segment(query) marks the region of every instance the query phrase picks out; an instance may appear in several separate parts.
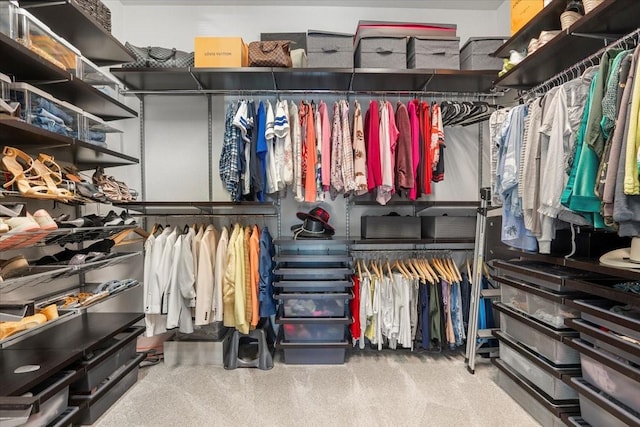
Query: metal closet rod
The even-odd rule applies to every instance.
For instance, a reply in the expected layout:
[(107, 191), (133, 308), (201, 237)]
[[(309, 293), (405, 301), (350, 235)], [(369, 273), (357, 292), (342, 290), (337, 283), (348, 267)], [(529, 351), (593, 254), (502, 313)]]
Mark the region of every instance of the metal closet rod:
[(595, 53), (576, 63), (531, 89), (525, 92), (520, 98), (521, 99), (534, 96), (538, 93), (544, 93), (556, 86), (563, 83), (568, 79), (575, 78), (589, 66), (594, 66), (598, 64), (603, 54), (608, 51), (624, 45), (627, 49), (632, 48), (627, 44), (634, 41), (634, 46), (640, 45), (640, 27), (632, 32), (620, 38), (614, 42), (606, 46)]
[(158, 91), (148, 90), (127, 90), (120, 92), (125, 95), (204, 95), (208, 94), (215, 95), (243, 96), (248, 95), (322, 95), (364, 95), (387, 96), (403, 96), (407, 97), (416, 96), (430, 96), (448, 98), (460, 97), (471, 98), (491, 98), (504, 96), (504, 92), (500, 91), (484, 93), (474, 92), (456, 92), (434, 91), (384, 91), (380, 90), (374, 91), (344, 90), (238, 90), (162, 90)]

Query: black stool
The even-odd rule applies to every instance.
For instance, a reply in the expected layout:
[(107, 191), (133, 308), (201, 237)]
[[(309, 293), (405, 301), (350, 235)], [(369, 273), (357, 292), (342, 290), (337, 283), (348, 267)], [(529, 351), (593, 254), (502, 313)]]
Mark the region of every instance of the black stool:
[[(241, 334), (238, 330), (234, 330), (230, 337), (224, 357), (224, 368), (229, 370), (239, 368), (258, 368), (262, 370), (268, 370), (273, 368), (272, 346), (269, 342), (269, 335), (264, 326), (268, 327), (270, 323), (266, 322), (263, 326), (250, 331), (248, 334)], [(248, 360), (241, 356), (240, 352), (248, 346), (257, 346), (257, 351), (254, 357)], [(242, 339), (252, 341), (248, 343), (241, 343)]]

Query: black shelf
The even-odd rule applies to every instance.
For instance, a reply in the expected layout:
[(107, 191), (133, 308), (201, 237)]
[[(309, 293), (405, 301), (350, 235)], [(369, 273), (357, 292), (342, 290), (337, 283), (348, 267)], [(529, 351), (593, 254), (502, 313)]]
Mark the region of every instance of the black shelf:
[(94, 169), (98, 166), (110, 167), (137, 164), (139, 159), (92, 144), (57, 134), (19, 120), (8, 119), (0, 121), (0, 144), (14, 146), (24, 151), (36, 154), (44, 149), (48, 154), (53, 155), (57, 161), (73, 163), (81, 170), (89, 170)]
[[(610, 34), (612, 38), (617, 38), (638, 28), (638, 18), (640, 14), (640, 2), (633, 0), (605, 0), (602, 4), (581, 18), (565, 31), (559, 34), (533, 54), (529, 55), (520, 63), (493, 83), (497, 86), (524, 89), (528, 89), (541, 83), (604, 47), (604, 41), (596, 35)], [(556, 0), (551, 5), (546, 7), (532, 22), (513, 37), (495, 53), (502, 54), (506, 46), (512, 48), (521, 46), (518, 50), (522, 50), (521, 42), (526, 47), (531, 37), (537, 37), (536, 31), (553, 28), (542, 28), (552, 22), (557, 15), (557, 23), (554, 29), (560, 29), (558, 9), (564, 1)], [(591, 34), (597, 37), (585, 37), (580, 34)]]
[(4, 34), (0, 33), (0, 55), (3, 59), (0, 63), (0, 72), (13, 76), (15, 81), (29, 83), (49, 93), (55, 97), (73, 104), (80, 108), (105, 120), (117, 120), (137, 117), (136, 111), (117, 101), (106, 94), (79, 79), (75, 78), (72, 74), (50, 63), (25, 47)]
[(380, 205), (376, 200), (352, 198), (352, 204), (358, 206), (377, 206), (382, 207), (405, 206), (415, 206), (423, 209), (431, 207), (480, 207), (480, 201), (445, 201), (423, 200), (416, 200), (414, 201), (398, 199), (393, 199), (385, 205)]
[[(214, 201), (135, 201), (131, 202), (114, 203), (114, 206), (148, 215), (182, 215), (203, 214), (220, 212), (227, 213), (231, 216), (236, 215), (276, 215), (276, 208), (273, 202), (236, 202)], [(239, 210), (248, 211), (239, 214)]]
[[(112, 65), (127, 62), (131, 62), (135, 59), (129, 51), (114, 37), (83, 10), (76, 0), (46, 1), (39, 0), (20, 0), (20, 6), (26, 9), (52, 29), (54, 33), (62, 37), (81, 51), (83, 55), (100, 66)], [(70, 21), (74, 25), (69, 25)]]
[(193, 68), (185, 69), (111, 68), (111, 73), (131, 89), (138, 91), (188, 91), (193, 90), (220, 91), (307, 90), (348, 91), (366, 92), (371, 91), (389, 91), (412, 92), (424, 90), (438, 92), (485, 92), (489, 90), (497, 72), (490, 70), (448, 70), (418, 69), (396, 70), (387, 69), (303, 68), (290, 69), (276, 68), (246, 68)]

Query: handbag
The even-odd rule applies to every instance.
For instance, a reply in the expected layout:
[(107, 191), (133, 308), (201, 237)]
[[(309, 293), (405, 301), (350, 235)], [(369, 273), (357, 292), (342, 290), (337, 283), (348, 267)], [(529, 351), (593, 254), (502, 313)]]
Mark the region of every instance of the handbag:
[(185, 68), (194, 66), (194, 52), (190, 53), (178, 50), (174, 48), (170, 49), (161, 47), (138, 47), (126, 42), (125, 47), (132, 52), (135, 58), (134, 62), (123, 64), (123, 68)]
[(281, 41), (259, 41), (251, 42), (248, 49), (249, 65), (251, 67), (292, 67), (292, 61), (290, 53), (290, 41)]

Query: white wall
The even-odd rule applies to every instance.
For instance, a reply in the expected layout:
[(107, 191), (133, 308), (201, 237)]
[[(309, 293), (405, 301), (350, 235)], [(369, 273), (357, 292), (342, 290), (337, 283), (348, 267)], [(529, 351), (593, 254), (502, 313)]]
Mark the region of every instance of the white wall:
[[(261, 32), (304, 32), (308, 29), (319, 29), (353, 33), (360, 19), (448, 23), (457, 24), (462, 46), (467, 37), (505, 35), (509, 33), (509, 2), (495, 10), (471, 10), (441, 9), (328, 7), (318, 6), (257, 6), (157, 5), (124, 4), (117, 0), (106, 0), (112, 12), (113, 33), (118, 39), (143, 46), (152, 45), (171, 47), (189, 51), (193, 50), (193, 38), (197, 35), (240, 35), (247, 41), (258, 40)], [(207, 142), (208, 110), (205, 96), (145, 96), (145, 142), (146, 200), (208, 200)], [(444, 182), (437, 184), (433, 198), (437, 200), (477, 200), (478, 180), (478, 126), (447, 131), (446, 177)], [(214, 97), (212, 118), (213, 130), (213, 200), (229, 200), (218, 176), (217, 169), (224, 131), (224, 117), (225, 101), (224, 97)], [(297, 222), (295, 211), (308, 210), (309, 206), (300, 205), (290, 197), (283, 201), (283, 235), (289, 235), (289, 226)], [(341, 195), (337, 200), (328, 204), (338, 234), (345, 235), (346, 204)], [(359, 215), (364, 214), (385, 214), (387, 210), (358, 207), (354, 209), (351, 224), (351, 234), (359, 235)], [(139, 145), (139, 132), (129, 120), (125, 144), (134, 153)], [(322, 96), (328, 103), (332, 97)]]

